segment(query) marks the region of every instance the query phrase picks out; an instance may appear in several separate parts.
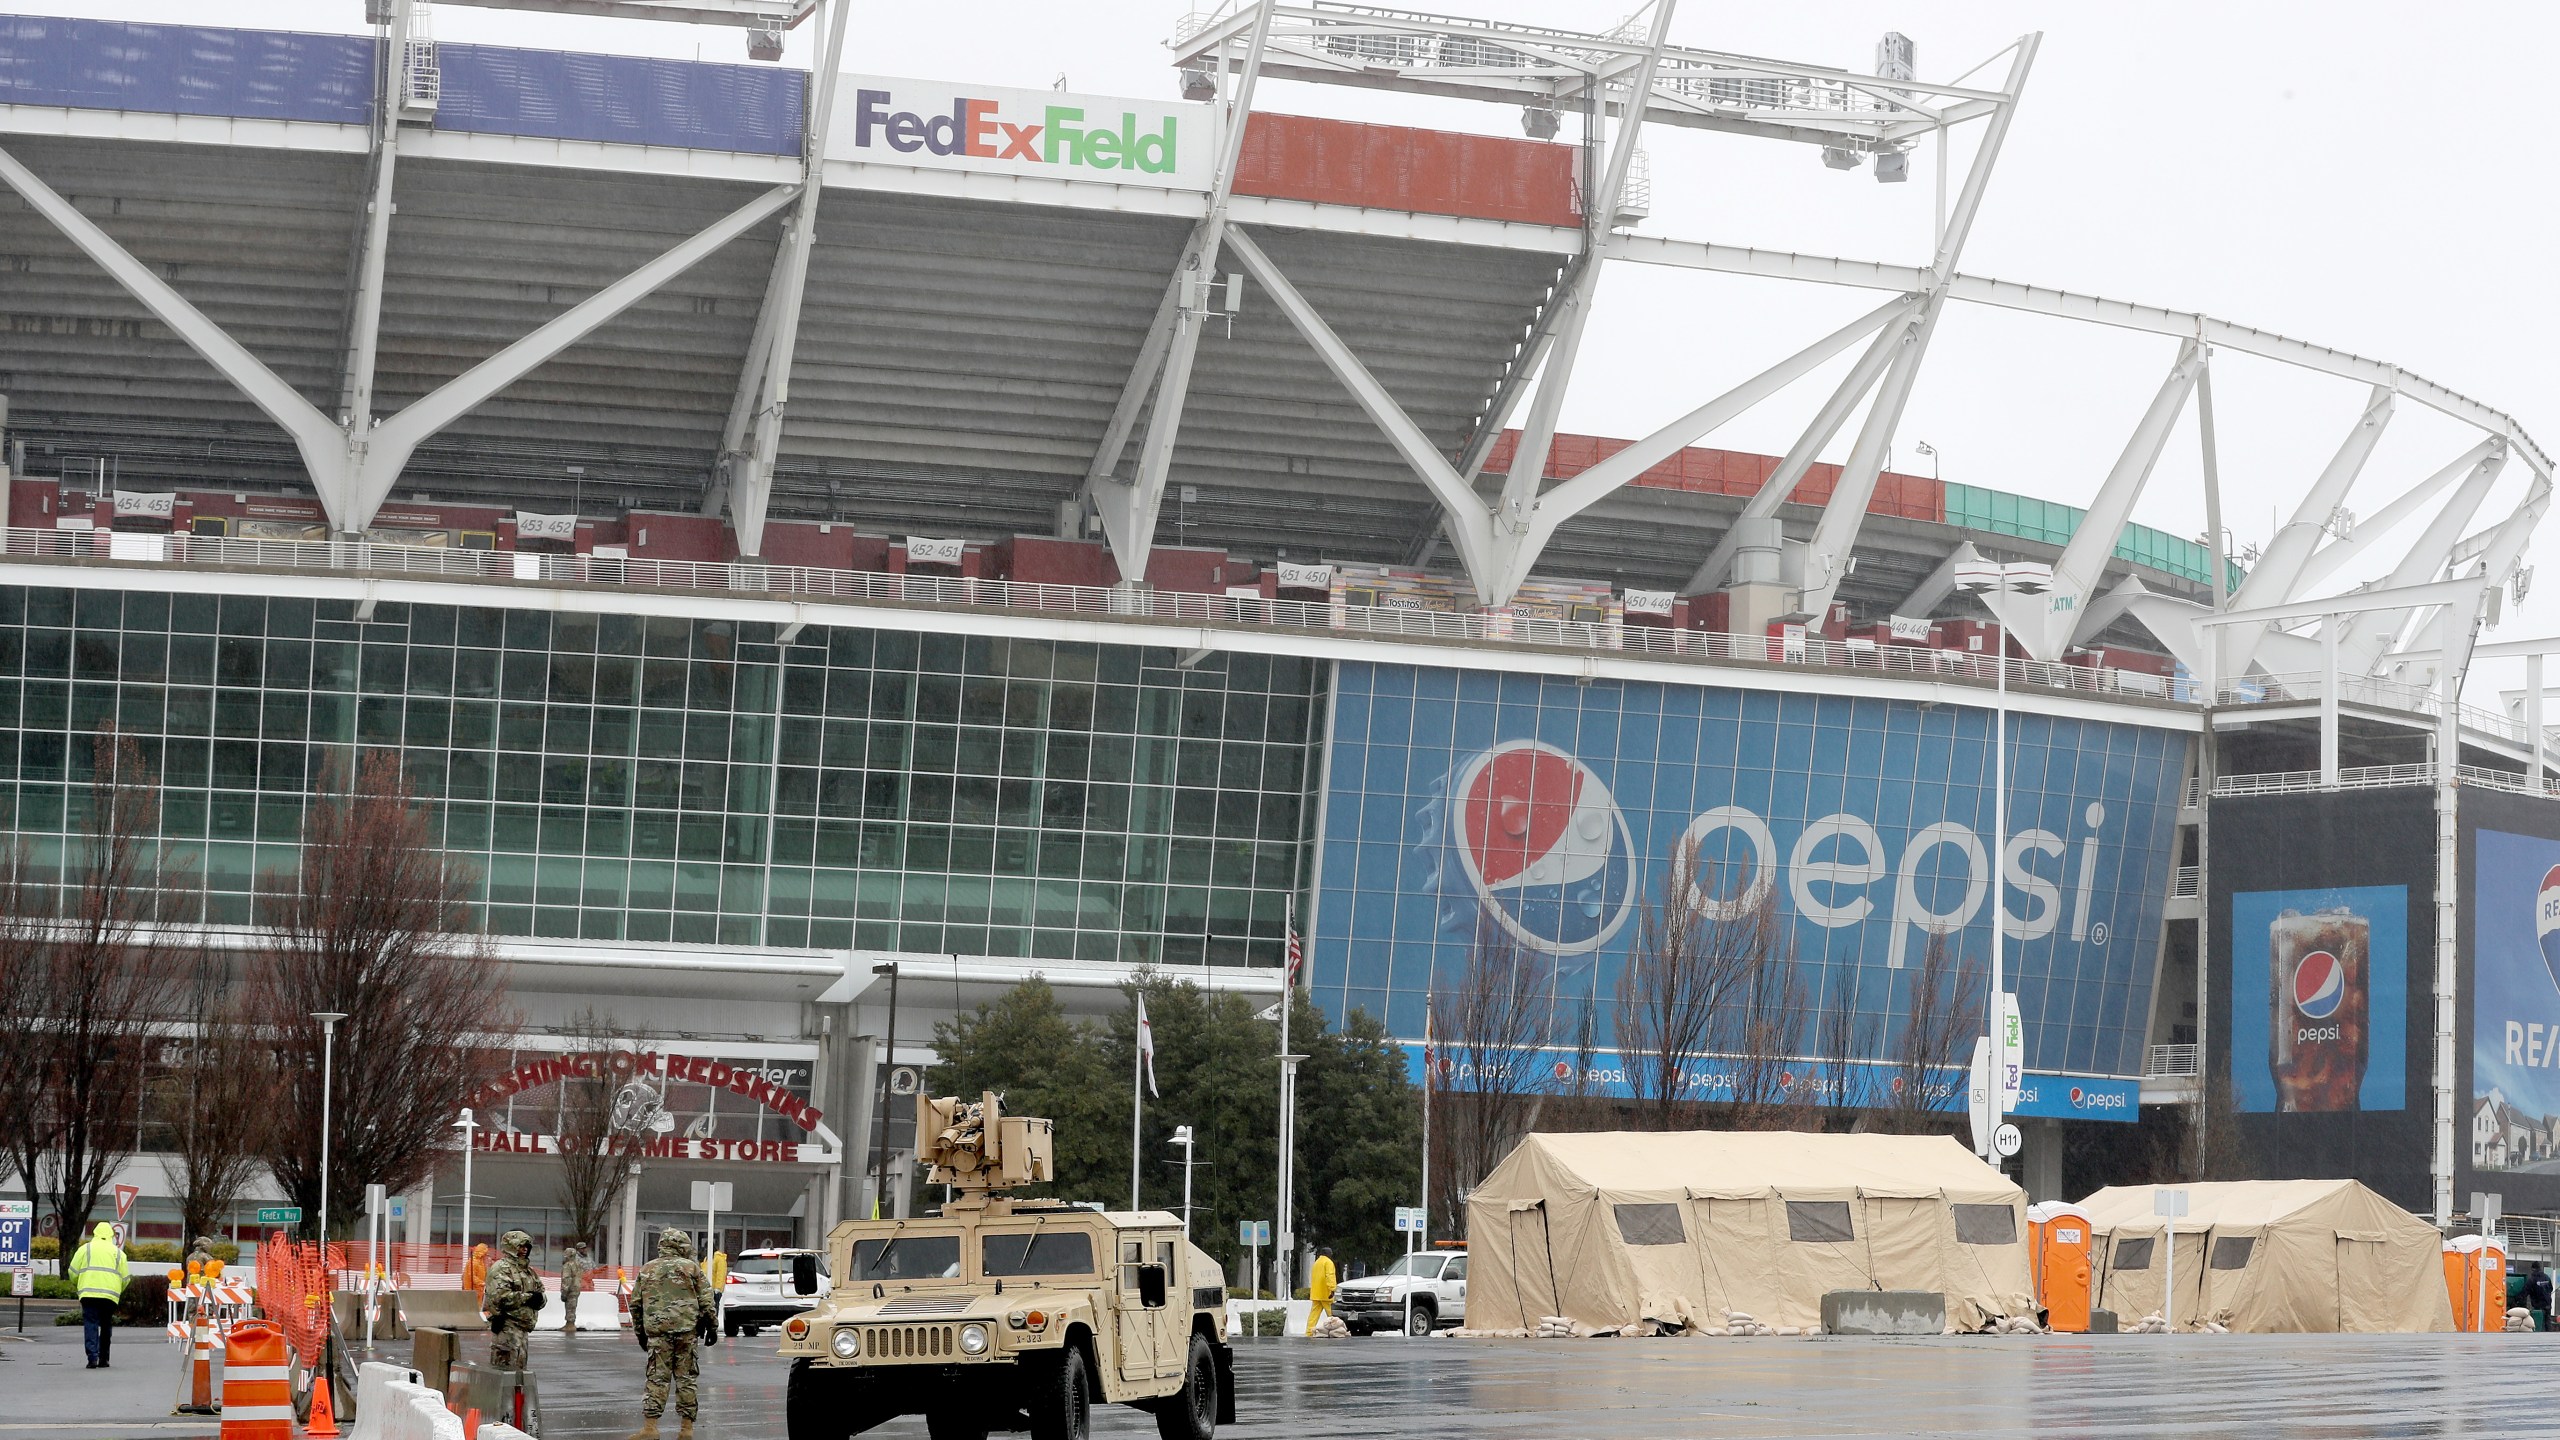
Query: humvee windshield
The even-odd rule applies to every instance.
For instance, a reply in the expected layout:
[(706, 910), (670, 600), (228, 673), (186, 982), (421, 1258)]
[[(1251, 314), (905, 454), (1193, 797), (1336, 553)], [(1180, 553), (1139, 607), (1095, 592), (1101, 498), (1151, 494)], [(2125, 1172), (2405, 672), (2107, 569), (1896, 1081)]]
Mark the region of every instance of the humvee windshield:
[(995, 1234), (984, 1237), (982, 1248), (982, 1273), (988, 1277), (1067, 1276), (1089, 1276), (1095, 1271), (1091, 1237), (1082, 1231), (1032, 1232), (1016, 1234)]
[(961, 1257), (959, 1236), (950, 1234), (909, 1234), (880, 1239), (863, 1239), (854, 1244), (852, 1269), (857, 1282), (904, 1281), (959, 1278)]

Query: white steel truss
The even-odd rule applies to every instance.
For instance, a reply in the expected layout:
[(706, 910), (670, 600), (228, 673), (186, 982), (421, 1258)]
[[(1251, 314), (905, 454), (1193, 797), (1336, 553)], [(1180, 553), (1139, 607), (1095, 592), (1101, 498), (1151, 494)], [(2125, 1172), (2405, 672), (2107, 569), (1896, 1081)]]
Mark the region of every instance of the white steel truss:
[(799, 187), (779, 187), (760, 195), (375, 425), (360, 429), (352, 415), (344, 424), (325, 414), (4, 148), (0, 150), (0, 179), (292, 436), (334, 530), (351, 535), (368, 526), (418, 445), (768, 218), (799, 195)]

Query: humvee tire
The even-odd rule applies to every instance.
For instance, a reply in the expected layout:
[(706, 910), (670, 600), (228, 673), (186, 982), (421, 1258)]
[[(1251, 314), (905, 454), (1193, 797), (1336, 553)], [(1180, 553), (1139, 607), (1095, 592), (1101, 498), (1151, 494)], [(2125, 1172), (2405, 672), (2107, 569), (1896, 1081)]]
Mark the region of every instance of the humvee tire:
[(1032, 1440), (1088, 1440), (1091, 1432), (1092, 1379), (1083, 1347), (1069, 1342), (1054, 1361), (1025, 1367), (1022, 1399), (1029, 1418)]
[(1219, 1373), (1209, 1341), (1195, 1330), (1190, 1337), (1182, 1390), (1159, 1401), (1155, 1412), (1160, 1440), (1213, 1440), (1219, 1411)]

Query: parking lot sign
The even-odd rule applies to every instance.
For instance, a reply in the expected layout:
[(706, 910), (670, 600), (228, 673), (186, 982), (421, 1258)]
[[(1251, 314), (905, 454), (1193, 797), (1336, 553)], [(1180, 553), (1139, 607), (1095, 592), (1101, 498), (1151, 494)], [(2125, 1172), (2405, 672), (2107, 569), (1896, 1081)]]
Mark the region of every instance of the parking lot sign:
[(1405, 1207), (1401, 1206), (1396, 1208), (1395, 1230), (1400, 1233), (1408, 1232), (1419, 1233), (1423, 1228), (1423, 1211), (1421, 1207)]
[(1267, 1220), (1239, 1222), (1239, 1244), (1248, 1247), (1266, 1246), (1270, 1244), (1271, 1222)]

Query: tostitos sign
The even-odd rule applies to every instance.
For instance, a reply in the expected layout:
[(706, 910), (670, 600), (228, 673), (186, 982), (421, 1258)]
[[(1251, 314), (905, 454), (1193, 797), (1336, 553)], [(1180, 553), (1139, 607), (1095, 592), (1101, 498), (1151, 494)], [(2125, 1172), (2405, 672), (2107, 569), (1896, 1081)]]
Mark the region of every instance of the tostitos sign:
[(848, 74), (840, 76), (827, 139), (827, 159), (868, 163), (1206, 191), (1210, 178), (1214, 108), (1204, 104), (1177, 104)]

